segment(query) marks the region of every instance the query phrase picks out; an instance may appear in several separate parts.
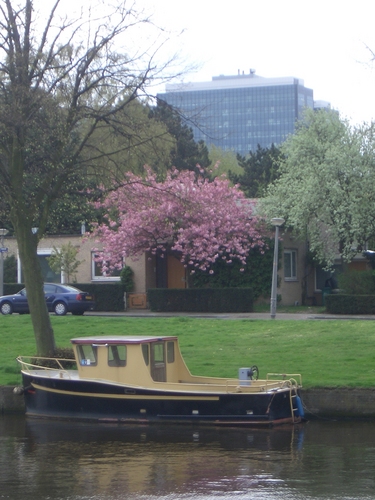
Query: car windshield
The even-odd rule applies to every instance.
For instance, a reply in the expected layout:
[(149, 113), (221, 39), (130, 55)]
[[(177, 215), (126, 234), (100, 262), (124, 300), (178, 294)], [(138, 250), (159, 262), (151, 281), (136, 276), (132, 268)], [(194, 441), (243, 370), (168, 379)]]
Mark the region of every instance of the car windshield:
[(73, 293), (75, 294), (80, 293), (80, 290), (72, 286), (66, 285), (61, 285), (48, 283), (44, 283), (44, 293), (47, 294), (56, 294)]
[(70, 286), (64, 285), (64, 286), (61, 290), (62, 293), (75, 293), (80, 292), (80, 290), (72, 286)]

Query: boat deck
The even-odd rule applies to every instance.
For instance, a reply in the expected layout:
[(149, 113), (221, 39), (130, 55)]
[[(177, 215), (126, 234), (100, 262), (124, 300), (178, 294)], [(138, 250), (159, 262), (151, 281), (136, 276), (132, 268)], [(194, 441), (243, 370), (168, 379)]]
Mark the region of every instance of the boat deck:
[[(33, 369), (24, 367), (23, 371), (30, 376), (37, 378), (63, 379), (67, 380), (88, 382), (92, 381), (98, 383), (137, 390), (159, 390), (175, 392), (198, 393), (211, 393), (215, 394), (226, 393), (262, 393), (283, 391), (288, 391), (292, 387), (298, 388), (298, 384), (296, 380), (292, 378), (288, 378), (284, 380), (274, 380), (270, 379), (246, 381), (234, 379), (207, 378), (203, 381), (187, 381), (181, 380), (177, 382), (160, 382), (152, 381), (148, 387), (114, 381), (91, 378), (81, 379), (77, 370), (70, 370), (43, 368)], [(268, 374), (274, 376), (276, 374)]]

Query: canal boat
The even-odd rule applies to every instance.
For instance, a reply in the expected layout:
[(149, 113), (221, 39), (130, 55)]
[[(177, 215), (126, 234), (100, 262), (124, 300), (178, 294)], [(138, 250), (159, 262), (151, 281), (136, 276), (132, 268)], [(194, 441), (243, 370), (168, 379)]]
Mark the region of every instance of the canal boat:
[(238, 368), (238, 378), (223, 378), (192, 375), (181, 354), (177, 336), (96, 336), (71, 339), (75, 359), (37, 358), (17, 357), (21, 367), (23, 385), (16, 390), (24, 395), (27, 416), (72, 419), (135, 424), (160, 423), (211, 425), (218, 426), (270, 426), (289, 423), (297, 423), (303, 421), (303, 409), (298, 392), (301, 385), (301, 374), (268, 374), (265, 379), (259, 379), (257, 366)]

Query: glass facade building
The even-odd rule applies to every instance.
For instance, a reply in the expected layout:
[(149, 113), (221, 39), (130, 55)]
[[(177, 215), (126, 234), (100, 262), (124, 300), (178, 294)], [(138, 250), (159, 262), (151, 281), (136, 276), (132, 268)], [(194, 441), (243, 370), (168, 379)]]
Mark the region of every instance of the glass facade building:
[(265, 78), (257, 76), (252, 69), (248, 75), (224, 76), (213, 77), (211, 82), (183, 84), (167, 84), (165, 93), (160, 93), (157, 97), (178, 109), (181, 113), (186, 124), (193, 129), (195, 141), (203, 140), (208, 146), (215, 145), (225, 150), (232, 150), (243, 155), (256, 150), (258, 144), (263, 147), (270, 147), (273, 142), (276, 146), (283, 142), (289, 134), (294, 133), (296, 121), (302, 117), (304, 108), (314, 108), (313, 90), (305, 87), (303, 80), (291, 77), (281, 78)]

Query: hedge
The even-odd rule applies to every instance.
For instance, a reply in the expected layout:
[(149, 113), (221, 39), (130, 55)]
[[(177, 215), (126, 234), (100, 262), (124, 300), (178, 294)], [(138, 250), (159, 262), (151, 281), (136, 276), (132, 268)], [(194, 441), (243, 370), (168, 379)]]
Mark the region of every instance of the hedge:
[(196, 288), (184, 289), (174, 289), (157, 288), (148, 290), (148, 300), (151, 310), (155, 312), (205, 312), (226, 313), (253, 312), (253, 290), (250, 288), (206, 288), (200, 289)]
[(355, 295), (334, 294), (325, 296), (325, 303), (327, 312), (333, 314), (346, 314), (350, 315), (367, 314), (375, 314), (375, 295)]
[(78, 288), (93, 295), (95, 300), (95, 311), (113, 311), (115, 312), (124, 311), (124, 286), (120, 283), (74, 283), (73, 286)]

